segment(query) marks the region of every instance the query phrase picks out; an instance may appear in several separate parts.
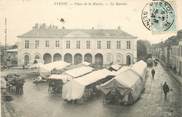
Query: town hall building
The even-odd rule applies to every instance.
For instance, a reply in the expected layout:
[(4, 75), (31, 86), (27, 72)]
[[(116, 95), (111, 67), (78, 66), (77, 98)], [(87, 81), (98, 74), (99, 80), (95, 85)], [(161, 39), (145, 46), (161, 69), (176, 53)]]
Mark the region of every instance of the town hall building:
[(137, 57), (137, 53), (136, 42), (137, 37), (131, 35), (121, 30), (119, 27), (115, 29), (93, 29), (95, 28), (87, 29), (65, 29), (67, 28), (58, 29), (55, 25), (46, 26), (46, 24), (42, 24), (40, 25), (36, 24), (30, 31), (17, 37), (19, 38), (18, 54), (18, 64), (23, 65), (32, 64), (39, 61), (45, 64), (55, 61), (62, 60), (72, 64), (77, 64), (81, 63), (85, 61), (97, 66), (106, 66), (112, 64), (117, 64), (128, 65), (132, 64), (136, 61)]

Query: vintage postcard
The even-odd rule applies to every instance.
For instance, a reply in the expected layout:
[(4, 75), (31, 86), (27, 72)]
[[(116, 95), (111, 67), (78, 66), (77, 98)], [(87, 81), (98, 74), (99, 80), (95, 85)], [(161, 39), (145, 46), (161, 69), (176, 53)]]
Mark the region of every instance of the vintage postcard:
[(1, 94), (1, 116), (4, 117), (121, 117), (182, 117), (182, 13), (182, 0), (0, 0), (0, 36)]

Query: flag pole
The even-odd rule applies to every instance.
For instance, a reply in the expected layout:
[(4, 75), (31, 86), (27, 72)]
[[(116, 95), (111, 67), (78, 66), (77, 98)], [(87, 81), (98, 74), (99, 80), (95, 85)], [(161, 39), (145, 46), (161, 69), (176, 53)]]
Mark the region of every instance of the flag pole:
[(5, 25), (5, 29), (4, 31), (5, 35), (5, 38), (4, 36), (5, 41), (4, 54), (4, 62), (6, 66), (7, 64), (6, 59), (7, 59), (6, 55), (7, 56), (6, 52), (7, 48), (7, 18), (5, 16), (5, 23), (4, 21)]

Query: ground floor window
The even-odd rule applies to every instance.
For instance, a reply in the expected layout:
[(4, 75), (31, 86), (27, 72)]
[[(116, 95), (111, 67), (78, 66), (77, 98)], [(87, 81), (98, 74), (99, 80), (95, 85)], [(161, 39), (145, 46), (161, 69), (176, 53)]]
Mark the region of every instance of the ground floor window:
[(24, 58), (24, 65), (28, 65), (30, 61), (30, 59), (29, 55), (25, 55)]
[(85, 61), (89, 63), (92, 63), (92, 55), (90, 54), (85, 54), (84, 58), (84, 62)]
[(132, 60), (130, 55), (127, 55), (126, 58), (126, 63), (127, 65), (131, 65), (132, 64)]
[(95, 65), (97, 68), (101, 68), (103, 65), (103, 55), (99, 53), (95, 55)]
[(68, 53), (64, 55), (64, 61), (70, 63), (72, 63), (72, 55)]
[(44, 54), (43, 58), (44, 62), (44, 64), (51, 63), (52, 61), (52, 57), (49, 53), (45, 53), (47, 54)]
[(57, 54), (54, 54), (53, 59), (53, 61), (59, 61), (63, 58), (62, 57), (59, 53), (55, 53)]
[(82, 55), (80, 54), (75, 54), (74, 59), (74, 64), (77, 64), (82, 63)]

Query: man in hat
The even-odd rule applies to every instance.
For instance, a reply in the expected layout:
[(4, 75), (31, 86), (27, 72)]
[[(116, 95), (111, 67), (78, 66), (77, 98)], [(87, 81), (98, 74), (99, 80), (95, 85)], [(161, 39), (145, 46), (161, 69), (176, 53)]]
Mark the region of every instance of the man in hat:
[(163, 85), (163, 90), (164, 94), (165, 98), (164, 96), (165, 100), (167, 99), (167, 95), (169, 92), (169, 87), (167, 83), (165, 82)]

